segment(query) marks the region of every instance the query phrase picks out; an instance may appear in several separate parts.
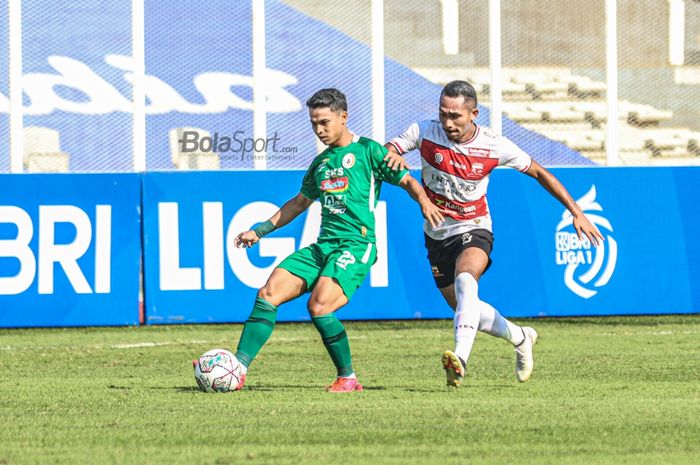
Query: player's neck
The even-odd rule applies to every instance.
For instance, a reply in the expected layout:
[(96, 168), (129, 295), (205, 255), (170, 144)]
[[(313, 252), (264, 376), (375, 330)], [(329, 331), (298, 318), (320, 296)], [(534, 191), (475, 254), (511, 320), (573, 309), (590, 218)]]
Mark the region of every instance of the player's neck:
[(353, 140), (354, 135), (346, 128), (337, 140), (333, 143), (329, 144), (329, 148), (333, 148), (344, 147), (351, 144)]
[(469, 125), (469, 128), (465, 134), (460, 140), (454, 142), (459, 143), (464, 143), (470, 141), (474, 136), (476, 132), (477, 128), (476, 124), (472, 121)]

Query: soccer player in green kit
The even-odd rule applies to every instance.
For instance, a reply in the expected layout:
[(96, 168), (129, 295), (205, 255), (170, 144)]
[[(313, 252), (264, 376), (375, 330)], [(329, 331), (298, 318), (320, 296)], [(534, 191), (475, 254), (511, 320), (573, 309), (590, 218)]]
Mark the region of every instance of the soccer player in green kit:
[(424, 217), (432, 224), (438, 225), (444, 220), (439, 210), (427, 197), (421, 185), (405, 170), (393, 171), (384, 160), (387, 150), (378, 142), (351, 134), (346, 125), (348, 117), (345, 95), (335, 89), (321, 89), (306, 102), (313, 131), (328, 148), (315, 158), (305, 174), (299, 194), (285, 203), (272, 217), (252, 230), (240, 233), (235, 240), (236, 247), (250, 247), (267, 234), (289, 223), (318, 199), (322, 206), (321, 231), (317, 242), (294, 253), (281, 262), (258, 292), (253, 309), (243, 329), (235, 355), (245, 368), (243, 379), (236, 389), (242, 388), (248, 368), (273, 331), (279, 306), (309, 291), (308, 311), (337, 370), (337, 379), (326, 389), (331, 392), (350, 392), (363, 390), (353, 370), (348, 338), (344, 326), (333, 313), (347, 303), (363, 281), (376, 259), (374, 210), (382, 181), (401, 186), (419, 203)]

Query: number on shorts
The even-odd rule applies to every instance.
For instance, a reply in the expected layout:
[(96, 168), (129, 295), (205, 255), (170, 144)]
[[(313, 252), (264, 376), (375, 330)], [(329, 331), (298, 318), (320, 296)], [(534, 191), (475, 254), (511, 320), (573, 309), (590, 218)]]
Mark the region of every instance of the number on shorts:
[(346, 266), (355, 263), (356, 261), (355, 257), (348, 251), (344, 251), (342, 255), (338, 258), (336, 262), (337, 266), (342, 267), (340, 268), (347, 269)]

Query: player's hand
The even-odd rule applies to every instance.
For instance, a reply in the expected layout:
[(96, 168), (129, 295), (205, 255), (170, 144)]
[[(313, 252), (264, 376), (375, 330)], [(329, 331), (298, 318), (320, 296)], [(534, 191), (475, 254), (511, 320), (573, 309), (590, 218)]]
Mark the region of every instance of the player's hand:
[(396, 171), (400, 171), (404, 169), (410, 169), (404, 157), (390, 150), (384, 158), (385, 163), (386, 162), (388, 167)]
[(595, 246), (601, 245), (604, 240), (604, 238), (598, 229), (583, 213), (573, 218), (573, 225), (578, 235), (579, 239), (583, 239), (584, 236), (588, 238), (591, 243)]
[(244, 247), (242, 248), (247, 248), (251, 247), (261, 239), (257, 235), (254, 231), (250, 230), (241, 233), (235, 238), (234, 243), (235, 247), (239, 248)]
[(444, 218), (439, 208), (431, 202), (427, 201), (421, 203), (421, 209), (423, 217), (430, 223), (433, 228), (437, 228), (444, 222)]

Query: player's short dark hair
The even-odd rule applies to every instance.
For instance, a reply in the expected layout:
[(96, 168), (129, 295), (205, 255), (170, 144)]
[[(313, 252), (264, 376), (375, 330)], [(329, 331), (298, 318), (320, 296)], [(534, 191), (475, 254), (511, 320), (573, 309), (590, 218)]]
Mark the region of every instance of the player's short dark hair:
[(460, 96), (464, 97), (465, 103), (472, 99), (474, 107), (476, 107), (478, 102), (476, 90), (474, 88), (470, 83), (462, 80), (454, 80), (445, 85), (441, 92), (441, 96), (443, 95), (454, 98)]
[(322, 89), (316, 92), (306, 101), (306, 105), (309, 109), (328, 108), (335, 113), (340, 113), (347, 110), (347, 103), (345, 95), (335, 88), (328, 88), (326, 89)]

